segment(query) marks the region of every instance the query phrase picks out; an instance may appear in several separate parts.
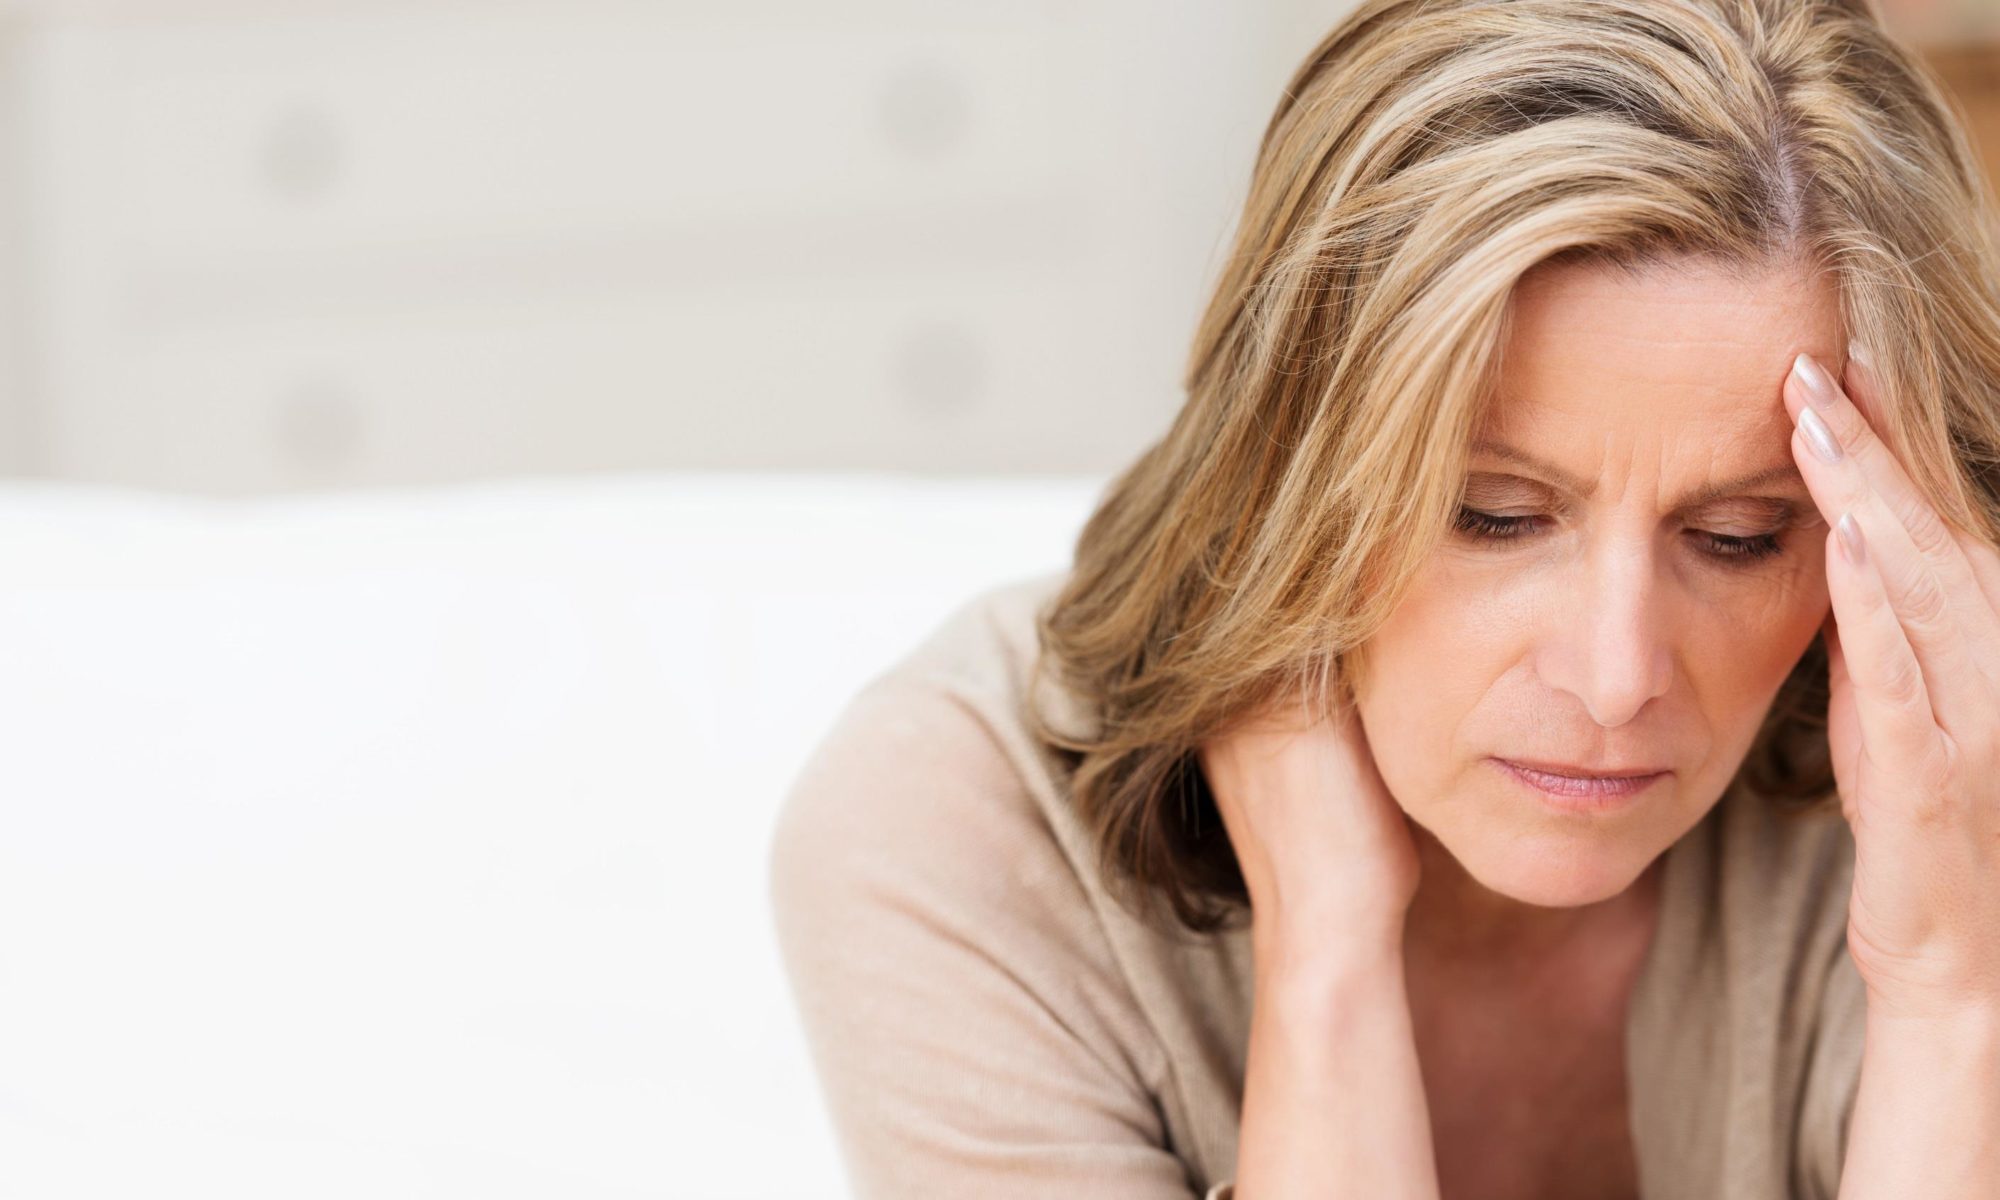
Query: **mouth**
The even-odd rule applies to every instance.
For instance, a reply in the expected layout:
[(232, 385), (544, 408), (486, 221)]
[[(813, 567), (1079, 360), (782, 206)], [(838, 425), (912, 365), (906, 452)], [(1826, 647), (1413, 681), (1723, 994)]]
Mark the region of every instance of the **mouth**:
[(1636, 794), (1671, 772), (1665, 768), (1627, 768), (1603, 771), (1567, 764), (1513, 760), (1495, 756), (1492, 761), (1535, 789), (1549, 795), (1591, 799), (1609, 799)]

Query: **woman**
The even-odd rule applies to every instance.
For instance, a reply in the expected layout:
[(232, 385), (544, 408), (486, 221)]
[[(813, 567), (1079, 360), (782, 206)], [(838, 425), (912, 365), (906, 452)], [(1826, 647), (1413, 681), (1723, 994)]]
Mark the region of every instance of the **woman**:
[(2000, 475), (2000, 262), (1969, 143), (1927, 73), (1878, 29), (1861, 0), (1371, 0), (1309, 55), (1268, 127), (1234, 248), (1192, 350), (1186, 405), (1165, 437), (1113, 483), (1079, 540), (1072, 570), (980, 596), (851, 704), (789, 796), (770, 864), (780, 943), (858, 1195), (979, 1197), (1581, 1197), (1991, 1200), (2000, 1179)]

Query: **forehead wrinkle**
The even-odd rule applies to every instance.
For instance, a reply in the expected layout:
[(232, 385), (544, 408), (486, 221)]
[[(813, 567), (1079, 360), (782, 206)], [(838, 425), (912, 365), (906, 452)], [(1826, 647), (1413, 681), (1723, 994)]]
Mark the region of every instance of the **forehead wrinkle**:
[[(1673, 511), (1686, 511), (1720, 499), (1742, 494), (1773, 484), (1781, 484), (1801, 492), (1808, 490), (1795, 462), (1788, 460), (1783, 463), (1727, 479), (1705, 483), (1690, 489), (1674, 501)], [(1473, 447), (1474, 453), (1482, 453), (1528, 467), (1575, 499), (1588, 500), (1597, 492), (1598, 481), (1581, 479), (1565, 469), (1510, 445), (1489, 439), (1477, 442)]]

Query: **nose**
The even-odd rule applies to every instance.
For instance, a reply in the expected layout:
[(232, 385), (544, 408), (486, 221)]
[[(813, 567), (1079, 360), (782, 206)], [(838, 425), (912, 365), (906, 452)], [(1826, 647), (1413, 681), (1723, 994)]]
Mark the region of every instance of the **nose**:
[(1552, 605), (1537, 659), (1544, 683), (1576, 696), (1600, 727), (1617, 727), (1633, 719), (1650, 699), (1665, 692), (1671, 684), (1673, 665), (1667, 586), (1658, 577), (1653, 556), (1643, 548), (1605, 544), (1578, 559), (1565, 591), (1569, 602)]

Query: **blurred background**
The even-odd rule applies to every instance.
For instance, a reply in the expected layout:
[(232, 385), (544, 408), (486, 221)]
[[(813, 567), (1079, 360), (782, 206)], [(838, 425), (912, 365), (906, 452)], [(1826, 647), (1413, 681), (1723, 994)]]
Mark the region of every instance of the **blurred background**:
[[(1268, 115), (1298, 61), (1348, 8), (1344, 0), (762, 0), (728, 5), (679, 0), (0, 0), (0, 1197), (842, 1197), (848, 1193), (768, 929), (764, 849), (786, 786), (847, 697), (983, 588), (1061, 567), (1103, 481), (1162, 431)], [(2000, 161), (2000, 7), (1987, 0), (1904, 0), (1883, 10), (1947, 77), (1991, 164)]]
[(220, 494), (453, 481), (510, 474), (702, 468), (1053, 472), (1109, 468), (1132, 454), (1172, 411), (1183, 345), (1284, 73), (1346, 5), (1312, 0), (1206, 3), (908, 0), (769, 0), (737, 5), (625, 0), (547, 2), (52, 0), (5, 5), (0, 87), (5, 103), (6, 388), (0, 390), (0, 453), (12, 473)]
[[(1127, 460), (1173, 413), (1184, 347), (1245, 184), (1255, 142), (1288, 71), (1347, 5), (1341, 0), (1239, 2), (784, 0), (728, 5), (676, 0), (399, 0), (8, 0), (0, 12), (0, 471), (215, 494), (453, 481), (511, 474), (670, 469), (886, 469), (931, 473), (1105, 471)], [(1898, 27), (1927, 46), (1991, 138), (2000, 127), (2000, 5), (1987, 0), (1888, 0)]]

